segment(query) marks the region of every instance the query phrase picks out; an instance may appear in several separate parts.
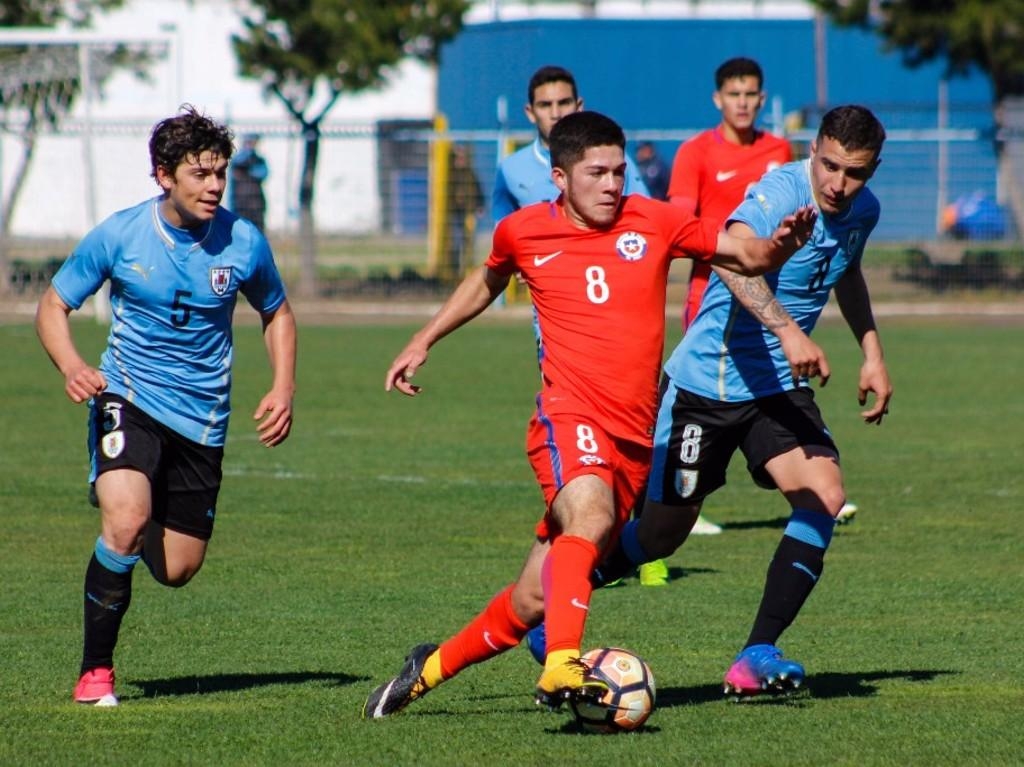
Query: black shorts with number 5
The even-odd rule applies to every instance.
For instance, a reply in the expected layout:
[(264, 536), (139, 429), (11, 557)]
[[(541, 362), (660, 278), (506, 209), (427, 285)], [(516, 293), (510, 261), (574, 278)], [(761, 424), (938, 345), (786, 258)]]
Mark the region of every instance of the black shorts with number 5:
[(222, 478), (223, 447), (206, 446), (194, 442), (165, 426), (134, 405), (117, 395), (101, 394), (94, 399), (91, 405), (89, 439), (91, 466), (90, 482), (94, 482), (97, 476), (112, 469), (129, 468), (138, 470), (149, 478), (152, 491), (152, 519), (166, 528), (205, 540), (212, 536), (217, 500)]
[(669, 505), (684, 505), (698, 502), (725, 484), (727, 468), (736, 450), (741, 450), (746, 458), (748, 471), (759, 486), (771, 489), (776, 486), (763, 467), (767, 461), (796, 447), (813, 445), (827, 447), (838, 455), (838, 451), (815, 403), (812, 389), (806, 387), (740, 403), (722, 402), (697, 395), (675, 387), (670, 381), (664, 383), (657, 421), (648, 496), (653, 501)]

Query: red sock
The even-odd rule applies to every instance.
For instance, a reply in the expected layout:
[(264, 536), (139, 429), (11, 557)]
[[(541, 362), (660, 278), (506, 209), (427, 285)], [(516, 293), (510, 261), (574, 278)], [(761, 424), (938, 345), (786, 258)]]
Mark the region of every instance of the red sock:
[(580, 537), (562, 535), (555, 539), (543, 564), (542, 577), (544, 593), (547, 652), (561, 650), (580, 650), (592, 589), (590, 575), (597, 561), (599, 553), (595, 543)]
[(495, 596), (483, 611), (458, 633), (440, 645), (441, 666), (444, 678), (449, 679), (467, 666), (484, 661), (518, 645), (529, 629), (516, 615), (511, 605), (511, 595), (514, 585), (510, 585)]

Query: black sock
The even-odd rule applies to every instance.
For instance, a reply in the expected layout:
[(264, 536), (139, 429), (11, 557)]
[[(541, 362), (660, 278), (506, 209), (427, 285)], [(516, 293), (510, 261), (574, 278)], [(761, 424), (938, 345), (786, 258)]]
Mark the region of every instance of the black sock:
[(745, 647), (760, 644), (774, 645), (785, 630), (794, 620), (823, 572), (825, 549), (807, 543), (784, 535), (768, 568), (763, 595), (755, 621)]
[(102, 565), (93, 553), (86, 571), (84, 594), (84, 642), (81, 674), (96, 667), (112, 667), (114, 652), (122, 619), (130, 604), (132, 591), (132, 570), (122, 573), (113, 572)]
[(607, 557), (592, 571), (590, 580), (594, 588), (599, 588), (607, 584), (629, 575), (636, 569), (636, 564), (632, 562), (625, 552), (620, 539)]

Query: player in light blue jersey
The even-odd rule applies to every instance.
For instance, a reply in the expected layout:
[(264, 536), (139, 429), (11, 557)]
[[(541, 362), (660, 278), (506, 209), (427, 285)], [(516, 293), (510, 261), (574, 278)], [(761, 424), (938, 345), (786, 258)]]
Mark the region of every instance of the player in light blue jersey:
[[(745, 308), (744, 296), (736, 297), (729, 287), (744, 286), (748, 292), (763, 282), (806, 337), (810, 335), (827, 302), (832, 288), (850, 273), (859, 273), (864, 244), (879, 219), (880, 205), (871, 191), (866, 189), (852, 200), (840, 216), (829, 216), (824, 210), (816, 225), (813, 241), (795, 254), (783, 268), (751, 284), (730, 283), (728, 274), (717, 274), (710, 283), (699, 312), (700, 326), (685, 336), (666, 362), (665, 373), (687, 390), (722, 402), (737, 402), (760, 398), (807, 385), (791, 375), (791, 363), (784, 353), (782, 340), (772, 332), (776, 327)], [(799, 200), (800, 206), (814, 202), (810, 184), (811, 159), (787, 164), (764, 178), (730, 217), (729, 226), (741, 223), (745, 237), (762, 230), (782, 210)]]
[[(579, 97), (574, 77), (567, 69), (557, 66), (544, 66), (537, 70), (530, 79), (525, 114), (538, 131), (534, 141), (505, 158), (498, 167), (492, 198), (492, 219), (497, 222), (514, 211), (533, 203), (554, 200), (560, 194), (552, 178), (549, 142), (550, 129), (562, 116), (583, 110), (583, 99)], [(627, 163), (624, 194), (638, 194), (650, 196), (636, 165), (627, 154)]]
[(808, 159), (770, 172), (752, 188), (727, 223), (730, 235), (761, 236), (794, 207), (812, 202), (820, 212), (811, 240), (778, 271), (758, 278), (735, 277), (715, 271), (697, 316), (664, 367), (666, 375), (655, 434), (651, 477), (643, 515), (623, 529), (619, 545), (594, 576), (597, 583), (635, 565), (671, 554), (686, 539), (706, 497), (725, 483), (727, 466), (736, 450), (742, 451), (753, 479), (761, 488), (777, 488), (791, 505), (791, 515), (768, 570), (761, 603), (746, 643), (725, 676), (725, 692), (740, 696), (793, 689), (803, 683), (804, 667), (784, 657), (775, 642), (794, 619), (821, 576), (836, 517), (846, 501), (838, 451), (814, 401), (810, 380), (818, 376), (823, 386), (831, 373), (824, 352), (809, 337), (832, 291), (864, 354), (857, 388), (865, 422), (879, 425), (888, 412), (892, 388), (861, 267), (865, 244), (880, 215), (879, 202), (865, 186), (878, 167), (885, 131), (875, 116), (862, 106), (841, 106), (826, 113)]
[[(80, 676), (72, 698), (79, 703), (115, 706), (113, 656), (122, 620), (131, 600), (133, 569), (141, 558), (160, 584), (183, 587), (202, 566), (213, 528), (230, 407), (233, 313), (240, 293), (260, 315), (274, 382), (253, 413), (260, 441), (269, 448), (282, 443), (291, 431), (297, 330), (268, 242), (253, 224), (220, 207), (233, 148), (231, 131), (189, 107), (154, 126), (149, 145), (153, 176), (162, 194), (110, 217), (85, 236), (55, 276), (37, 309), (36, 328), (43, 346), (65, 380), (65, 393), (74, 403), (89, 402), (90, 484), (101, 513), (101, 530), (85, 575), (84, 642)], [(112, 326), (98, 369), (87, 363), (74, 346), (69, 317), (109, 280)]]

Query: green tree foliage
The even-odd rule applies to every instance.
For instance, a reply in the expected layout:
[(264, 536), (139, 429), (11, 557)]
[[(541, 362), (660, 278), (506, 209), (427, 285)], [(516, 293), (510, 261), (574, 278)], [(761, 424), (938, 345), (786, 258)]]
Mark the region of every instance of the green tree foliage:
[(101, 12), (120, 7), (124, 0), (0, 0), (0, 27), (51, 27), (61, 22), (69, 22), (72, 26), (81, 27), (89, 24), (95, 12)]
[(812, 0), (813, 4), (826, 13), (838, 24), (857, 25), (873, 29), (885, 40), (889, 48), (901, 50), (907, 65), (915, 66), (931, 60), (945, 60), (949, 75), (964, 74), (974, 66), (989, 74), (997, 103), (1008, 96), (1024, 95), (1024, 57), (1020, 54), (1024, 43), (1024, 2), (1020, 0)]
[(261, 80), (267, 93), (278, 99), (301, 128), (305, 149), (299, 194), (301, 257), (302, 272), (299, 291), (308, 295), (316, 292), (314, 229), (312, 211), (322, 121), (343, 93), (360, 91), (384, 85), (396, 65), (408, 56), (435, 63), (440, 45), (461, 30), (463, 16), (470, 3), (466, 0), (254, 0), (241, 13), (246, 32), (232, 38), (243, 76)]

